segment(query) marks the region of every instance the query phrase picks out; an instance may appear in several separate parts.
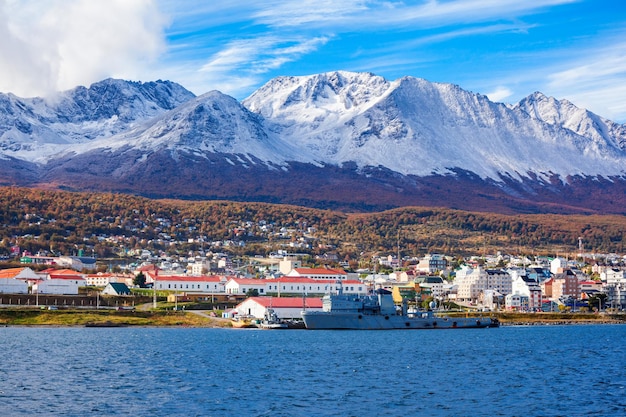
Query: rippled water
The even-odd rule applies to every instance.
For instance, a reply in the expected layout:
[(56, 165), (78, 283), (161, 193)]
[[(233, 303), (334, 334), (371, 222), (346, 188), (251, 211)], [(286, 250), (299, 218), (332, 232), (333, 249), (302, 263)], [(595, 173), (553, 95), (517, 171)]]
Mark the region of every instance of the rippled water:
[(453, 416), (573, 416), (583, 415), (626, 416), (626, 325), (589, 325), (585, 326), (538, 326), (449, 331), (289, 331), (205, 329), (121, 328), (0, 328), (0, 416), (46, 415), (51, 416), (170, 416), (389, 416), (412, 415)]

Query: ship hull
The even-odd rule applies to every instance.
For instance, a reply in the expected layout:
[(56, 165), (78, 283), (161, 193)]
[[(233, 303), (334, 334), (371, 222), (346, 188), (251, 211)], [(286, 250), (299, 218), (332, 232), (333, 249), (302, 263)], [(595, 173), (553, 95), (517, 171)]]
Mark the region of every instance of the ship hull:
[(340, 329), (351, 330), (414, 330), (470, 328), (477, 328), (494, 327), (498, 324), (489, 318), (459, 318), (437, 317), (415, 317), (396, 315), (369, 315), (354, 313), (322, 312), (304, 311), (302, 315), (306, 328), (317, 330), (323, 329), (330, 330)]

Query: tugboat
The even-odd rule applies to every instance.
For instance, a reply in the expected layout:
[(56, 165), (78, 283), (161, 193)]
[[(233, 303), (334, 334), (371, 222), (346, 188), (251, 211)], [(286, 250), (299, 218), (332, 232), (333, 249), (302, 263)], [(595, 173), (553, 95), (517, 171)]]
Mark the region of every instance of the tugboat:
[(405, 300), (400, 309), (395, 306), (391, 292), (381, 288), (366, 296), (350, 295), (343, 293), (343, 287), (339, 281), (336, 294), (326, 294), (323, 298), (323, 311), (312, 311), (304, 310), (301, 314), (307, 329), (336, 329), (359, 330), (412, 329), (449, 329), (498, 327), (499, 323), (496, 319), (486, 318), (453, 318), (436, 316), (433, 310), (423, 311), (409, 311)]

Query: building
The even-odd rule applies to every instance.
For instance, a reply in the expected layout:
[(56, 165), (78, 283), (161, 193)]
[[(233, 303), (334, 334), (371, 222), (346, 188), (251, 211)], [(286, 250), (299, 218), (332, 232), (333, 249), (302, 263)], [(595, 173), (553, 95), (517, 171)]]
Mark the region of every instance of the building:
[(131, 295), (131, 292), (127, 285), (123, 283), (110, 283), (103, 289), (102, 294), (105, 295), (126, 296)]
[(444, 256), (439, 254), (428, 254), (423, 258), (419, 262), (416, 266), (416, 270), (420, 272), (424, 272), (430, 274), (432, 274), (438, 271), (444, 271), (447, 266), (447, 262)]
[(529, 303), (529, 297), (525, 295), (519, 294), (507, 294), (505, 297), (505, 306), (506, 310), (524, 311), (528, 311), (531, 309)]
[(286, 276), (293, 277), (304, 277), (313, 279), (328, 280), (346, 280), (348, 276), (347, 272), (341, 270), (326, 268), (295, 268), (289, 272)]
[(19, 294), (27, 294), (29, 290), (29, 280), (35, 280), (39, 277), (29, 268), (12, 268), (8, 269), (0, 270), (0, 293)]
[(500, 270), (486, 270), (478, 266), (473, 269), (464, 265), (456, 274), (454, 284), (458, 286), (457, 291), (457, 299), (461, 301), (476, 302), (483, 297), (484, 293), (488, 290), (493, 290), (500, 294), (505, 295), (511, 293), (512, 281), (511, 277), (506, 271)]
[[(535, 277), (534, 279), (535, 273), (532, 278), (526, 269), (520, 268), (513, 268), (506, 270), (511, 276), (512, 281), (511, 294), (515, 294), (524, 296), (528, 299), (523, 304), (518, 305), (516, 309), (526, 307), (527, 310), (534, 311), (541, 309), (542, 303), (542, 289), (540, 284)], [(505, 296), (505, 303), (508, 309), (507, 301)]]
[(567, 269), (561, 273), (554, 274), (552, 281), (552, 299), (557, 300), (565, 298), (573, 298), (577, 300), (580, 299), (580, 287), (578, 278), (572, 270)]
[(200, 293), (224, 293), (225, 289), (226, 277), (214, 275), (212, 276), (190, 276), (168, 275), (152, 275), (153, 286), (154, 284), (157, 290), (168, 290), (181, 292)]
[(264, 318), (268, 308), (272, 308), (279, 319), (301, 319), (301, 312), (306, 308), (305, 310), (322, 311), (322, 302), (321, 298), (284, 297), (250, 297), (236, 306), (235, 310), (239, 316), (250, 316), (260, 319)]
[(228, 280), (225, 285), (225, 292), (228, 294), (246, 294), (255, 290), (260, 295), (265, 295), (267, 286), (266, 281), (268, 280), (260, 279), (238, 278), (233, 277)]
[(104, 273), (100, 272), (95, 274), (88, 274), (84, 276), (87, 286), (106, 287), (110, 283), (123, 283), (129, 286), (133, 285), (134, 276), (129, 274), (122, 274)]
[[(301, 295), (324, 294), (336, 291), (339, 286), (336, 279), (321, 280), (323, 279), (301, 278), (285, 276), (280, 278), (264, 280), (267, 285), (265, 289), (265, 294), (275, 294), (279, 296), (284, 295)], [(365, 295), (368, 291), (367, 285), (361, 281), (357, 280), (342, 280), (343, 291), (348, 294)]]

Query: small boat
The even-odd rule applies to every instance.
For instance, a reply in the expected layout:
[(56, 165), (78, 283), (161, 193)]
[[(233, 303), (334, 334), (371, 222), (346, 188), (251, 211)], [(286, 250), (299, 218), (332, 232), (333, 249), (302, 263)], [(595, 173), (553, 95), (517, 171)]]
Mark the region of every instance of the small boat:
[(323, 298), (323, 311), (314, 311), (304, 310), (301, 314), (307, 329), (339, 329), (362, 330), (409, 329), (449, 329), (498, 327), (499, 322), (495, 319), (485, 317), (471, 318), (460, 318), (442, 317), (436, 314), (432, 309), (427, 311), (409, 311), (405, 300), (400, 309), (395, 306), (391, 292), (384, 289), (378, 289), (366, 296), (344, 294), (342, 286), (339, 281), (336, 294), (326, 294)]
[(278, 318), (277, 314), (275, 312), (272, 308), (267, 308), (263, 320), (259, 323), (259, 327), (263, 329), (285, 329), (289, 328), (289, 325)]

